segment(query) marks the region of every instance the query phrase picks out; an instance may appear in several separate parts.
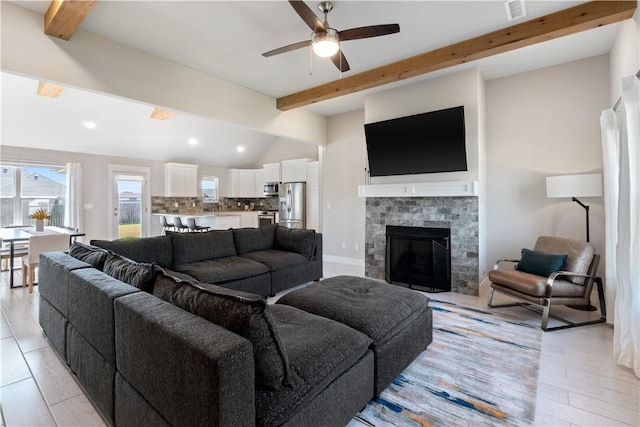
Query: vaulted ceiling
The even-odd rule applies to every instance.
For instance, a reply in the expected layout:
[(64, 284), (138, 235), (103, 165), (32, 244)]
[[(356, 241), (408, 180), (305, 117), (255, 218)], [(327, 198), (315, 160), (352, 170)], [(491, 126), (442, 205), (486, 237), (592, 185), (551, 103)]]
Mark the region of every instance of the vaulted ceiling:
[[(530, 1), (526, 3), (527, 17), (508, 22), (504, 1), (466, 1), (336, 1), (329, 17), (330, 24), (338, 30), (376, 24), (399, 23), (400, 33), (381, 37), (343, 42), (341, 47), (351, 66), (351, 71), (340, 74), (331, 61), (310, 55), (309, 49), (300, 49), (268, 58), (261, 56), (262, 52), (310, 38), (310, 30), (286, 1), (115, 1), (77, 2), (80, 8), (64, 10), (64, 1), (46, 22), (44, 16), (52, 4), (47, 1), (11, 1), (16, 5), (43, 14), (43, 31), (56, 35), (66, 33), (72, 44), (75, 27), (151, 53), (276, 98), (282, 109), (301, 107), (328, 116), (362, 108), (365, 94), (478, 66), (486, 79), (490, 79), (610, 52), (617, 29), (615, 22), (631, 17), (637, 2)], [(55, 111), (45, 111), (41, 114), (50, 114), (52, 124), (64, 121)], [(263, 149), (273, 140), (273, 136), (261, 137), (256, 136)], [(12, 105), (15, 101), (2, 91), (3, 106)], [(29, 140), (26, 129), (16, 129), (11, 130)], [(95, 99), (108, 105), (127, 101), (113, 98), (111, 102)], [(305, 2), (316, 12), (317, 2)], [(6, 115), (3, 108), (3, 123), (12, 123)], [(148, 131), (136, 132), (144, 140)], [(573, 7), (578, 8), (576, 12), (560, 12)], [(76, 146), (87, 143), (75, 140)], [(76, 139), (74, 135), (60, 139)], [(252, 139), (245, 134), (238, 138)]]

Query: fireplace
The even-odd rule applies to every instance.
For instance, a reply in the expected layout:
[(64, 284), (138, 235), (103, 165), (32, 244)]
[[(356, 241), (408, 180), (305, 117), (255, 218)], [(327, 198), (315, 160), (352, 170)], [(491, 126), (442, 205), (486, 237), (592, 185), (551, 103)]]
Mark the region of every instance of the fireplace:
[(387, 282), (429, 292), (442, 292), (451, 290), (451, 269), (450, 228), (396, 226), (386, 225), (386, 234), (385, 278)]
[(385, 280), (386, 248), (386, 226), (450, 228), (449, 248), (450, 249), (451, 291), (472, 295), (479, 295), (479, 265), (478, 250), (479, 244), (478, 197), (449, 197), (367, 197), (366, 202), (365, 245), (365, 275), (371, 278)]

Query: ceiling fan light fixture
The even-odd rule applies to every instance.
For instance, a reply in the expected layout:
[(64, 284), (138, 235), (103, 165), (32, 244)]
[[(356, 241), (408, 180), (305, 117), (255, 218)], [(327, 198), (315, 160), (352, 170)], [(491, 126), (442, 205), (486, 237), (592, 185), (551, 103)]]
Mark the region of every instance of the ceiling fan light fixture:
[(315, 54), (321, 57), (330, 57), (338, 52), (340, 46), (340, 42), (337, 30), (330, 28), (326, 28), (326, 32), (314, 33), (312, 40), (312, 48)]

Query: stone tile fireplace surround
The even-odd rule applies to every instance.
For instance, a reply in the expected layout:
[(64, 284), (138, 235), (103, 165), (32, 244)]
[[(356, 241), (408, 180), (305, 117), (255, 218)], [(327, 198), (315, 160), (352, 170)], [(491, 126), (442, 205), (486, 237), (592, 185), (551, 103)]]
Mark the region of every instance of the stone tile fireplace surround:
[(386, 225), (391, 225), (420, 227), (447, 227), (451, 229), (451, 291), (478, 296), (479, 288), (479, 280), (478, 197), (471, 196), (439, 197), (367, 197), (366, 202), (365, 245), (365, 276), (385, 280), (385, 270)]

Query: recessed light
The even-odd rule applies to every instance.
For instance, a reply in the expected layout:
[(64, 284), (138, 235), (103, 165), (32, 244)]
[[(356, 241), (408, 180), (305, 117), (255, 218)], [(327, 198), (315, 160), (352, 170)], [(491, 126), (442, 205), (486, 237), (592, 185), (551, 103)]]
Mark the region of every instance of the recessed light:
[(237, 149), (238, 152), (244, 152), (245, 148), (242, 146), (238, 146)]
[(92, 129), (96, 128), (96, 123), (91, 121), (86, 121), (88, 122), (84, 122), (85, 127), (89, 128), (87, 129)]
[(196, 138), (189, 138), (188, 141), (189, 144), (192, 145), (196, 145), (198, 142)]

